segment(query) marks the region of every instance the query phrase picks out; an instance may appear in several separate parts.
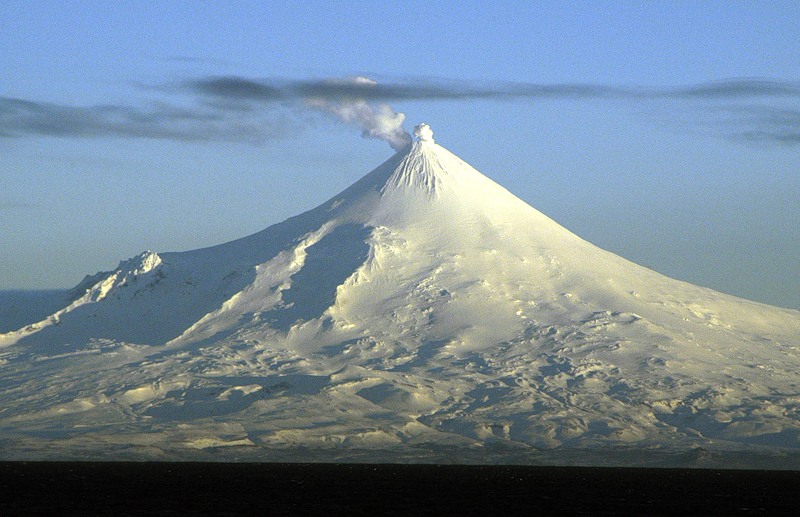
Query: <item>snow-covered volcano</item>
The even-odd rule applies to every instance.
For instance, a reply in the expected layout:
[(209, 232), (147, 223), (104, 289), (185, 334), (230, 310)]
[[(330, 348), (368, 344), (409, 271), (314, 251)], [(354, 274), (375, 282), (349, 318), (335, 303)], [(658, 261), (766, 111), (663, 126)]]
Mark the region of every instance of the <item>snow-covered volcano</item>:
[(324, 205), (248, 237), (206, 249), (177, 253), (146, 253), (121, 263), (116, 270), (87, 277), (53, 315), (0, 337), (0, 429), (9, 455), (75, 454), (88, 449), (95, 454), (173, 457), (186, 449), (234, 446), (236, 457), (257, 457), (256, 452), (291, 447), (412, 451), (440, 447), (480, 450), (491, 444), (523, 452), (543, 449), (650, 448), (800, 448), (800, 312), (770, 307), (664, 277), (584, 241), (508, 192), (435, 142), (428, 126), (419, 126), (416, 141)]

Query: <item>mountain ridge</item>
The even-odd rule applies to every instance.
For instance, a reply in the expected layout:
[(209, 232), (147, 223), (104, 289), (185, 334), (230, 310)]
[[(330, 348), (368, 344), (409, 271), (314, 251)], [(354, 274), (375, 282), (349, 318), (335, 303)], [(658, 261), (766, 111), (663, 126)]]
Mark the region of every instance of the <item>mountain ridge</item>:
[[(188, 252), (145, 252), (108, 273), (87, 277), (69, 305), (36, 325), (0, 335), (1, 384), (24, 378), (24, 382), (0, 398), (7, 408), (0, 422), (26, 448), (54, 428), (68, 429), (47, 445), (68, 452), (86, 440), (97, 440), (112, 451), (151, 440), (164, 455), (188, 448), (251, 447), (415, 448), (421, 444), (475, 448), (495, 444), (521, 450), (612, 447), (800, 448), (800, 312), (751, 302), (666, 277), (588, 243), (545, 216), (435, 142), (430, 128), (421, 128), (418, 139), (323, 205), (242, 239)], [(127, 431), (119, 436), (108, 433), (108, 422), (122, 422)]]

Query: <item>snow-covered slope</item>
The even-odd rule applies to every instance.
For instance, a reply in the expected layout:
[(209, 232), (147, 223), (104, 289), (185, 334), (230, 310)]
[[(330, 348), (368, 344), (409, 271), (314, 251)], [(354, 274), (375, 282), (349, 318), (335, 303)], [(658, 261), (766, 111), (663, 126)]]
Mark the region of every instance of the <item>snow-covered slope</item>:
[(417, 450), (421, 447), (482, 447), (501, 444), (517, 449), (623, 447), (800, 448), (800, 313), (739, 299), (668, 278), (587, 243), (538, 212), (434, 142), (429, 128), (422, 127), (417, 141), (322, 206), (242, 239), (210, 248), (180, 253), (146, 253), (122, 263), (116, 270), (88, 277), (72, 291), (68, 304), (45, 319), (1, 336), (0, 427), (11, 451), (55, 450), (68, 455), (84, 448), (111, 452), (134, 447), (135, 455), (156, 456), (187, 448), (235, 446), (238, 455), (288, 446)]

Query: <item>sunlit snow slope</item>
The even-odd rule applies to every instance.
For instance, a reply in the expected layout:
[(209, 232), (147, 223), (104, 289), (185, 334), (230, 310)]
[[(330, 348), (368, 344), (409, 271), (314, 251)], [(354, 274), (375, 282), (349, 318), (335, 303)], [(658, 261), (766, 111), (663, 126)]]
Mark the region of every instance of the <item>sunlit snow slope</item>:
[(6, 457), (90, 454), (171, 457), (184, 449), (232, 447), (239, 455), (288, 446), (396, 449), (504, 445), (521, 450), (536, 448), (656, 447), (667, 448), (800, 448), (800, 313), (746, 301), (668, 278), (591, 245), (544, 216), (434, 142), (430, 131), (423, 127), (421, 138), (340, 194), (315, 209), (237, 241), (190, 252), (141, 255), (121, 263), (117, 270), (88, 277), (72, 291), (69, 304), (45, 319), (0, 336), (0, 430)]

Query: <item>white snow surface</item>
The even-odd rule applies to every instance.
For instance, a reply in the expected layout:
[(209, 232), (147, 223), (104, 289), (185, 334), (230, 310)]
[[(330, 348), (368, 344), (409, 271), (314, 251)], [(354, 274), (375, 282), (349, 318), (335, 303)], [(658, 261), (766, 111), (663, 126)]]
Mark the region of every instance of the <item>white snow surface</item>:
[(96, 457), (175, 458), (189, 450), (231, 451), (230, 458), (254, 457), (251, 452), (296, 447), (343, 451), (360, 449), (413, 451), (441, 448), (470, 450), (627, 449), (800, 450), (800, 312), (747, 301), (669, 278), (596, 247), (569, 232), (434, 142), (429, 126), (420, 125), (415, 142), (325, 204), (245, 238), (209, 248), (179, 253), (147, 253), (123, 262), (113, 271), (90, 276), (71, 291), (68, 304), (48, 317), (0, 336), (0, 429), (4, 458)]

